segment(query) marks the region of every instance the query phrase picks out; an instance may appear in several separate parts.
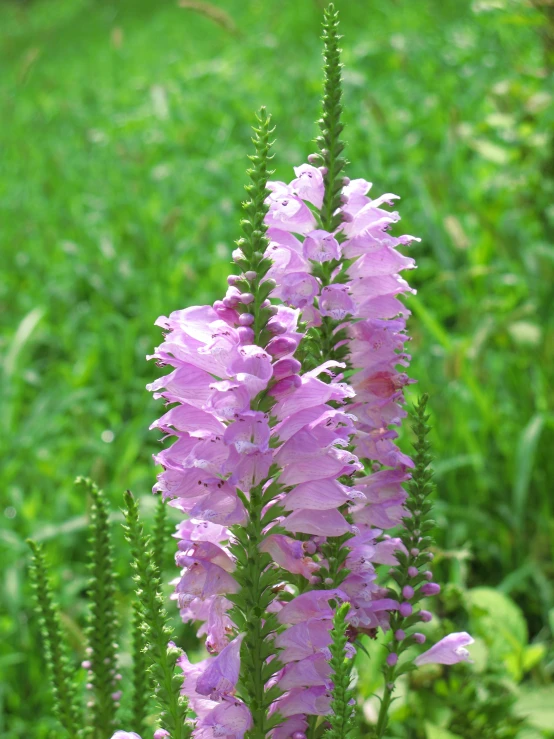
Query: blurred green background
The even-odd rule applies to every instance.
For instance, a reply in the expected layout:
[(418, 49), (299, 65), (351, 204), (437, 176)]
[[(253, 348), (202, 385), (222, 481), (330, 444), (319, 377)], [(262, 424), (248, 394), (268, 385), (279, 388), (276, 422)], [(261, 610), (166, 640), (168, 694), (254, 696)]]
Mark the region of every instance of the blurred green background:
[[(276, 178), (287, 179), (312, 149), (321, 88), (319, 29), (323, 4), (312, 0), (216, 0), (212, 3), (166, 0), (4, 0), (0, 4), (0, 250), (0, 429), (0, 541), (2, 561), (0, 735), (9, 739), (47, 736), (54, 729), (28, 580), (26, 536), (45, 541), (76, 661), (83, 649), (87, 503), (73, 485), (75, 475), (90, 475), (105, 488), (117, 512), (124, 488), (144, 496), (145, 514), (150, 517), (156, 435), (147, 429), (160, 410), (143, 388), (159, 371), (144, 358), (160, 340), (155, 317), (188, 305), (213, 301), (222, 294), (239, 220), (253, 111), (267, 104), (277, 125)], [(476, 665), (421, 686), (424, 703), (398, 703), (394, 736), (430, 739), (551, 736), (554, 714), (552, 629), (554, 625), (553, 379), (554, 373), (554, 145), (553, 128), (554, 4), (545, 0), (338, 0), (344, 32), (344, 83), (350, 176), (371, 179), (375, 192), (399, 193), (402, 231), (423, 238), (411, 251), (420, 268), (409, 276), (419, 293), (410, 299), (414, 389), (431, 393), (436, 464), (439, 574), (446, 586), (439, 604), (440, 624), (472, 629), (478, 637)], [(464, 695), (469, 709), (501, 698), (499, 719), (460, 726)], [(364, 655), (358, 664), (366, 718), (371, 721), (374, 668)], [(120, 561), (122, 615), (131, 592), (125, 552)], [(501, 728), (507, 714), (531, 716), (525, 728)], [(478, 696), (462, 682), (478, 672)], [(113, 531), (124, 553), (119, 525)], [(123, 667), (129, 661), (123, 638)]]

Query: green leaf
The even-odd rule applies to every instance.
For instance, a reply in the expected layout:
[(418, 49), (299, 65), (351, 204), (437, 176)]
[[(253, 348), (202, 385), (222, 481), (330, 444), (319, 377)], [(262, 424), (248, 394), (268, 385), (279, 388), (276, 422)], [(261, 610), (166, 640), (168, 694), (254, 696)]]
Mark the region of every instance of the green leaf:
[(539, 413), (533, 416), (521, 433), (516, 452), (516, 465), (513, 489), (513, 501), (514, 517), (520, 531), (525, 521), (525, 512), (538, 442), (545, 421), (544, 415)]
[(459, 735), (454, 734), (446, 729), (437, 726), (428, 722), (425, 722), (426, 739), (459, 739)]
[(467, 594), (470, 616), (470, 632), (476, 636), (480, 636), (490, 649), (491, 658), (504, 662), (513, 678), (517, 681), (521, 680), (523, 669), (523, 649), (527, 646), (528, 636), (526, 621), (520, 608), (507, 596), (491, 588), (482, 587), (469, 590)]
[(517, 714), (526, 719), (529, 724), (536, 728), (544, 730), (551, 730), (554, 725), (554, 685), (540, 688), (533, 688), (526, 691), (522, 691), (522, 695), (517, 701), (515, 705), (515, 710)]
[(540, 662), (544, 657), (546, 653), (546, 645), (541, 643), (537, 644), (533, 644), (526, 647), (523, 653), (522, 663), (523, 669), (526, 672), (530, 670)]

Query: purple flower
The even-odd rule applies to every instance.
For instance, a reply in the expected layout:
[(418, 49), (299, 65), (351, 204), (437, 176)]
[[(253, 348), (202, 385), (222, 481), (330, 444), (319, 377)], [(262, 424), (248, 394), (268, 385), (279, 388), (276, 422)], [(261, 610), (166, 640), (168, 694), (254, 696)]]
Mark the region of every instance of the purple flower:
[(445, 637), (428, 650), (417, 657), (413, 662), (417, 666), (433, 663), (437, 664), (452, 665), (462, 661), (471, 662), (469, 652), (465, 647), (470, 644), (474, 643), (474, 639), (466, 632), (453, 633)]
[(129, 732), (121, 730), (117, 730), (113, 735), (111, 739), (142, 739), (139, 735), (134, 732)]
[(314, 205), (318, 209), (322, 207), (324, 194), (324, 185), (322, 173), (319, 169), (308, 164), (303, 164), (293, 169), (296, 175), (296, 179), (291, 182), (290, 186), (301, 199), (306, 200)]
[(303, 245), (303, 254), (306, 259), (321, 263), (334, 260), (340, 259), (340, 248), (339, 244), (334, 236), (326, 231), (322, 230), (315, 230), (306, 235)]

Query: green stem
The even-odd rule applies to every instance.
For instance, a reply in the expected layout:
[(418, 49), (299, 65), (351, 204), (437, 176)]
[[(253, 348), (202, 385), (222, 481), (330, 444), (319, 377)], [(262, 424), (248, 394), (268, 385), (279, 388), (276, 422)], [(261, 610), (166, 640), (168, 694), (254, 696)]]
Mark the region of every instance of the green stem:
[(322, 228), (330, 232), (334, 231), (342, 221), (341, 213), (335, 213), (341, 204), (340, 196), (343, 184), (343, 172), (347, 162), (342, 155), (345, 145), (340, 137), (344, 127), (341, 120), (342, 114), (342, 82), (341, 75), (342, 65), (340, 59), (341, 50), (339, 46), (339, 15), (331, 2), (324, 12), (323, 32), (324, 50), (324, 92), (322, 104), (322, 116), (319, 122), (321, 133), (316, 140), (320, 150), (323, 165), (327, 170), (324, 175), (325, 192), (321, 213)]
[(392, 697), (392, 691), (391, 684), (387, 683), (385, 686), (385, 691), (381, 702), (378, 720), (376, 727), (376, 739), (382, 739), (385, 735), (388, 723), (388, 713)]
[[(435, 524), (429, 517), (432, 507), (428, 498), (434, 487), (432, 478), (430, 444), (427, 438), (430, 431), (429, 416), (426, 412), (428, 396), (423, 395), (413, 410), (413, 420), (412, 425), (416, 438), (414, 445), (414, 469), (408, 487), (408, 498), (405, 505), (410, 514), (403, 519), (404, 529), (400, 535), (407, 554), (397, 551), (398, 564), (394, 569), (392, 576), (396, 583), (398, 592), (392, 590), (390, 596), (402, 600), (403, 587), (410, 585), (416, 592), (409, 602), (415, 605), (423, 596), (416, 588), (426, 581), (425, 575), (420, 572), (420, 568), (427, 567), (432, 556), (427, 550), (432, 542), (429, 532), (434, 528)], [(413, 669), (410, 663), (402, 665), (398, 664), (391, 666), (385, 665), (383, 672), (385, 683), (385, 691), (380, 708), (377, 726), (377, 739), (384, 736), (388, 723), (388, 713), (395, 684), (398, 677)], [(405, 618), (397, 611), (390, 616), (390, 630), (393, 636), (387, 647), (388, 653), (399, 656), (413, 644), (407, 636), (399, 640), (396, 635), (398, 630), (404, 630), (412, 626), (420, 620), (417, 611)], [(410, 567), (419, 571), (415, 576), (409, 574)]]
[(113, 555), (113, 548), (111, 543), (108, 506), (103, 494), (90, 479), (78, 477), (75, 484), (83, 486), (92, 499), (89, 541), (89, 567), (91, 571), (88, 592), (90, 606), (87, 622), (87, 634), (91, 653), (89, 659), (91, 663), (90, 683), (93, 687), (94, 704), (91, 713), (92, 735), (95, 739), (103, 739), (113, 731), (116, 718), (116, 701), (111, 697), (119, 688), (115, 679), (116, 669), (116, 647), (117, 621), (114, 602), (115, 586)]
[[(273, 285), (267, 281), (263, 284), (261, 282), (271, 266), (271, 261), (263, 256), (269, 243), (266, 236), (267, 226), (263, 223), (270, 206), (265, 202), (270, 192), (267, 187), (270, 176), (274, 173), (268, 167), (273, 157), (270, 153), (272, 144), (271, 137), (275, 129), (271, 127), (271, 117), (263, 106), (257, 116), (258, 128), (254, 128), (254, 135), (252, 139), (256, 152), (248, 156), (253, 166), (246, 171), (251, 181), (245, 187), (249, 199), (243, 204), (244, 216), (241, 222), (243, 236), (236, 242), (245, 257), (236, 262), (243, 270), (244, 274), (237, 286), (244, 292), (250, 292), (254, 297), (254, 301), (246, 306), (239, 305), (238, 309), (251, 314), (254, 320), (251, 326), (254, 332), (254, 343), (264, 347), (269, 337), (265, 335), (264, 330), (267, 323), (272, 314), (268, 307), (261, 308)], [(248, 273), (254, 273), (253, 278)]]
[(345, 651), (348, 640), (346, 632), (347, 628), (346, 618), (350, 607), (350, 603), (343, 603), (336, 611), (333, 620), (333, 627), (331, 632), (332, 642), (330, 646), (331, 657), (330, 664), (333, 671), (331, 675), (333, 686), (331, 704), (331, 712), (327, 717), (330, 726), (324, 735), (324, 739), (347, 739), (352, 736), (353, 726), (353, 709), (350, 702), (353, 697), (353, 692), (350, 687), (352, 668), (352, 659), (347, 657)]
[(149, 539), (144, 536), (143, 529), (139, 516), (138, 503), (128, 490), (125, 496), (126, 508), (124, 512), (126, 523), (124, 527), (126, 537), (131, 547), (135, 577), (138, 587), (137, 592), (144, 618), (143, 627), (147, 644), (147, 652), (150, 659), (150, 670), (154, 679), (156, 695), (161, 711), (161, 725), (170, 733), (171, 739), (185, 739), (190, 736), (190, 727), (185, 724), (187, 705), (186, 701), (180, 694), (182, 683), (182, 676), (175, 674), (176, 660), (180, 653), (178, 649), (169, 645), (172, 634), (167, 622), (168, 618), (164, 607), (158, 571), (154, 561)]
[(30, 539), (28, 543), (33, 553), (31, 574), (40, 621), (47, 665), (51, 683), (55, 713), (60, 722), (72, 739), (82, 735), (83, 723), (80, 709), (76, 699), (76, 686), (74, 681), (75, 675), (69, 664), (65, 642), (62, 632), (59, 609), (53, 598), (47, 567), (41, 546)]

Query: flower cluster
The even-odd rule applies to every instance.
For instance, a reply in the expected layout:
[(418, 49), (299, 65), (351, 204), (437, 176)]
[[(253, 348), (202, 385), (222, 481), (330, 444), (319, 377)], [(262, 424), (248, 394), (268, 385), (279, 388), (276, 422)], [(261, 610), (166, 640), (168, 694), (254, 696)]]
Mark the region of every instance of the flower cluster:
[[(185, 621), (198, 623), (210, 657), (193, 665), (185, 654), (177, 660), (184, 673), (183, 692), (195, 714), (193, 738), (304, 739), (316, 716), (326, 716), (341, 702), (333, 698), (333, 668), (354, 656), (353, 641), (360, 632), (372, 634), (395, 626), (395, 645), (402, 630), (428, 618), (427, 612), (413, 610), (419, 600), (439, 588), (428, 581), (427, 528), (426, 446), (415, 463), (396, 446), (397, 430), (405, 415), (403, 388), (409, 383), (406, 324), (409, 311), (399, 298), (413, 291), (399, 273), (415, 265), (400, 249), (417, 239), (388, 233), (400, 216), (387, 208), (398, 198), (390, 193), (371, 200), (369, 182), (344, 178), (340, 118), (340, 70), (336, 12), (326, 11), (325, 41), (326, 83), (318, 154), (311, 155), (289, 184), (269, 181), (270, 122), (264, 110), (260, 114), (240, 240), (232, 257), (239, 273), (229, 276), (227, 294), (211, 306), (191, 307), (158, 319), (165, 338), (152, 357), (173, 370), (148, 387), (170, 407), (153, 425), (174, 442), (154, 457), (162, 469), (154, 490), (187, 517), (177, 528), (179, 576), (173, 593)], [(450, 662), (468, 658), (463, 646), (471, 637), (453, 634), (418, 660)], [(388, 655), (389, 681), (384, 703), (389, 701), (401, 647)], [(378, 579), (377, 565), (392, 565), (397, 591)], [(349, 669), (341, 670), (343, 696), (347, 694)], [(410, 500), (403, 485), (410, 480), (418, 488)], [(334, 627), (334, 616), (341, 613), (342, 635)]]

